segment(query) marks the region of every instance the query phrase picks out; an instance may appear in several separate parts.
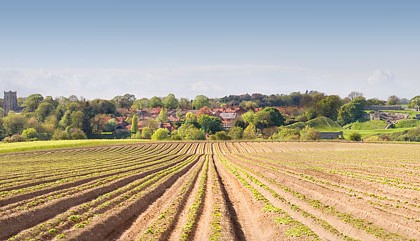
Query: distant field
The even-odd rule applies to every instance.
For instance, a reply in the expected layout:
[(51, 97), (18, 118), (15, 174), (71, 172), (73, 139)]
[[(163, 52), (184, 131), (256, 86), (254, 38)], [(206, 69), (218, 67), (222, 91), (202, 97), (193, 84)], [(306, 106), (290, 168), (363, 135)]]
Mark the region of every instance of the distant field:
[(121, 139), (123, 140), (70, 140), (48, 141), (21, 142), (17, 143), (0, 143), (0, 153), (4, 153), (20, 151), (24, 151), (39, 150), (57, 148), (80, 147), (92, 146), (111, 145), (121, 144), (136, 143), (141, 142), (141, 140)]
[(344, 137), (349, 140), (349, 136), (352, 132), (356, 132), (361, 134), (362, 138), (374, 135), (381, 134), (389, 134), (399, 132), (403, 132), (404, 130), (408, 130), (412, 128), (394, 128), (396, 129), (391, 128), (389, 129), (382, 129), (364, 130), (343, 130)]
[[(221, 240), (420, 240), (420, 153), (417, 145), (325, 142), (198, 142), (141, 143), (101, 141), (103, 142), (43, 142), (48, 147), (54, 146), (69, 147), (64, 149), (52, 149), (48, 151), (16, 152), (0, 154), (0, 240)], [(29, 142), (25, 148), (45, 148)]]

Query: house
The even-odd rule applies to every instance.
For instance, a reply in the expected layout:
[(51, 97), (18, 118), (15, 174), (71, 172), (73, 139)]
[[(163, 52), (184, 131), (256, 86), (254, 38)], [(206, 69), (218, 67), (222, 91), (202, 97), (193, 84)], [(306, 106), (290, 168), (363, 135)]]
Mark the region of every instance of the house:
[(175, 128), (172, 124), (173, 123), (167, 122), (162, 122), (159, 124), (160, 128), (165, 128), (167, 129), (171, 132), (176, 129)]
[(223, 128), (227, 130), (233, 127), (237, 119), (238, 115), (235, 113), (220, 113), (219, 115), (220, 119), (221, 117), (222, 123)]
[(168, 121), (171, 122), (179, 122), (180, 120), (180, 118), (173, 115), (169, 115), (168, 117)]

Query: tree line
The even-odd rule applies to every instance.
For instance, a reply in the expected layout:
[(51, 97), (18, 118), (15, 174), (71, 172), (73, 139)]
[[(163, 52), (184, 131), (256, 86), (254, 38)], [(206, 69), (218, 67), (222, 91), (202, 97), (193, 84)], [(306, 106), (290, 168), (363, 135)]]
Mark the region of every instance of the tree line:
[[(98, 99), (88, 100), (74, 96), (54, 98), (50, 96), (45, 97), (40, 94), (33, 94), (25, 98), (19, 98), (19, 105), (25, 108), (22, 113), (2, 113), (0, 120), (0, 138), (9, 141), (94, 138), (104, 132), (113, 131), (117, 124), (114, 117), (124, 117), (126, 122), (132, 124), (131, 131), (132, 137), (162, 139), (168, 138), (177, 139), (203, 139), (208, 138), (225, 139), (253, 138), (258, 135), (266, 137), (276, 133), (278, 126), (288, 125), (297, 122), (304, 122), (319, 116), (327, 117), (343, 125), (362, 119), (367, 105), (385, 105), (408, 104), (410, 107), (420, 109), (420, 95), (409, 100), (391, 96), (386, 101), (375, 98), (367, 99), (360, 93), (354, 91), (344, 98), (337, 95), (328, 95), (315, 91), (306, 91), (305, 93), (295, 92), (285, 95), (269, 95), (257, 94), (231, 95), (220, 98), (209, 98), (203, 95), (198, 95), (194, 99), (178, 98), (172, 93), (164, 97), (138, 98), (131, 94), (127, 94), (108, 99)], [(237, 120), (234, 127), (227, 132), (224, 131), (220, 118), (211, 115), (207, 109), (240, 107), (248, 111)], [(174, 124), (176, 128), (171, 134), (168, 129), (160, 128), (157, 122), (167, 121), (167, 110), (199, 110), (197, 114), (189, 113), (182, 117)], [(157, 120), (153, 120), (142, 130), (136, 129), (138, 118), (137, 114), (139, 110), (148, 110), (159, 107), (162, 109)], [(292, 112), (285, 115), (279, 112), (277, 107), (296, 107)]]

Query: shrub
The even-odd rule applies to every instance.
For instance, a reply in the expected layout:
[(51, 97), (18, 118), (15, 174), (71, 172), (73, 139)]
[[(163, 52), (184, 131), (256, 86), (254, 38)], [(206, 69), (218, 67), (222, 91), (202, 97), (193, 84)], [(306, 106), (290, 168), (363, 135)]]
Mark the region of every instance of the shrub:
[(184, 139), (187, 140), (205, 140), (206, 138), (205, 132), (200, 129), (196, 128), (191, 128), (187, 130), (186, 134)]
[(349, 136), (350, 140), (353, 141), (360, 141), (362, 140), (361, 135), (360, 133), (356, 132), (351, 132)]
[(301, 131), (301, 140), (318, 140), (320, 136), (320, 135), (319, 131), (318, 131), (313, 128), (309, 128), (307, 127)]
[(77, 128), (72, 128), (70, 132), (71, 139), (75, 140), (82, 139), (87, 139), (87, 136), (86, 135), (81, 129)]
[(245, 129), (243, 133), (243, 138), (246, 139), (255, 139), (257, 136), (256, 132), (256, 128), (254, 124), (249, 124)]
[(5, 137), (3, 141), (6, 142), (10, 143), (13, 142), (23, 142), (28, 140), (25, 137), (18, 134), (14, 134), (16, 135), (13, 135), (9, 137)]
[(137, 131), (136, 133), (132, 135), (132, 138), (135, 139), (141, 139), (141, 131)]
[(39, 140), (38, 133), (35, 128), (27, 128), (29, 129), (25, 129), (22, 133), (22, 136), (29, 140), (34, 141)]
[(151, 137), (152, 140), (164, 140), (169, 138), (169, 130), (165, 128), (161, 128), (157, 129)]
[(405, 128), (420, 127), (420, 121), (415, 119), (405, 119), (407, 120), (402, 120), (398, 121), (395, 125), (396, 128)]
[(220, 132), (216, 132), (214, 135), (210, 136), (212, 137), (214, 136), (216, 140), (229, 140), (231, 139), (229, 135), (224, 131), (218, 131)]
[(281, 127), (278, 130), (278, 132), (270, 137), (270, 139), (277, 140), (287, 141), (292, 140), (299, 140), (300, 138), (300, 130), (298, 129), (292, 129)]
[(265, 128), (261, 130), (261, 135), (262, 133), (263, 138), (268, 138), (274, 134), (277, 133), (279, 128), (277, 127), (267, 127), (269, 128)]
[(243, 129), (241, 127), (237, 126), (236, 126), (234, 127), (233, 127), (229, 130), (228, 135), (229, 135), (231, 139), (241, 139), (243, 135)]
[(70, 138), (69, 134), (65, 131), (63, 131), (58, 129), (56, 130), (55, 130), (53, 135), (52, 138), (54, 140), (66, 140), (70, 139)]
[(54, 133), (52, 137), (53, 140), (67, 140), (74, 139), (72, 140), (83, 139), (87, 139), (87, 137), (86, 135), (81, 129), (77, 128), (66, 128), (66, 130), (65, 131), (59, 130), (54, 131)]
[(153, 135), (153, 131), (152, 129), (148, 127), (144, 127), (142, 130), (141, 134), (141, 138), (144, 139), (151, 139), (152, 133)]
[(177, 134), (183, 138), (181, 139), (188, 140), (205, 140), (206, 138), (206, 136), (203, 130), (197, 128), (192, 124), (186, 123), (188, 124), (183, 124), (178, 130)]
[(182, 136), (179, 134), (178, 130), (174, 130), (173, 132), (172, 130), (171, 137), (169, 137), (173, 140), (182, 140)]
[(375, 142), (384, 141), (380, 136), (376, 135), (372, 136), (370, 136), (363, 139), (365, 142)]

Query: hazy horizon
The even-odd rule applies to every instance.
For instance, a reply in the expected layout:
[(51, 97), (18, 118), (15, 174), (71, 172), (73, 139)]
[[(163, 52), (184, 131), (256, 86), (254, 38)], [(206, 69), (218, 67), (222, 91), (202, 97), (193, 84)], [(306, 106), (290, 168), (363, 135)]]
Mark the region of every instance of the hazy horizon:
[(385, 99), (392, 94), (404, 98), (411, 98), (420, 94), (420, 32), (420, 3), (413, 1), (356, 1), (339, 3), (335, 1), (301, 1), (297, 2), (275, 1), (216, 1), (201, 3), (193, 1), (167, 1), (161, 4), (141, 1), (83, 1), (59, 2), (50, 0), (30, 1), (21, 0), (0, 3), (0, 91), (18, 91), (19, 97), (35, 93), (56, 97), (74, 95), (89, 98), (110, 98), (128, 93), (140, 98), (166, 95), (173, 92), (177, 97), (192, 98), (200, 94), (213, 98), (245, 93), (286, 94), (296, 91), (316, 90), (328, 94), (337, 94), (344, 97), (353, 91), (361, 92), (368, 98), (375, 97)]

